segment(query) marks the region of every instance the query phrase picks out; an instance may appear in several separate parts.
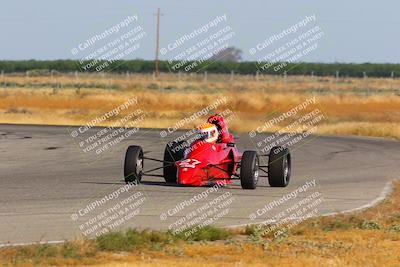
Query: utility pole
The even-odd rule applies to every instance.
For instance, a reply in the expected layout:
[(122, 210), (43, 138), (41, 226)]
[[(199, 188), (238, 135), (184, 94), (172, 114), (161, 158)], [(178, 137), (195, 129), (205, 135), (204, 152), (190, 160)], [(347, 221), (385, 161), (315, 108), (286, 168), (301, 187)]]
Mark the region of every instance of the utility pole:
[(336, 78), (335, 81), (337, 85), (339, 78), (339, 71), (336, 71), (336, 76), (335, 76)]
[(1, 70), (1, 79), (3, 83), (3, 87), (5, 87), (6, 83), (5, 79), (4, 78), (4, 70)]
[(161, 13), (160, 12), (160, 8), (158, 8), (157, 11), (157, 23), (156, 40), (156, 49), (155, 66), (155, 76), (158, 77), (159, 75), (159, 41), (160, 23), (160, 17)]

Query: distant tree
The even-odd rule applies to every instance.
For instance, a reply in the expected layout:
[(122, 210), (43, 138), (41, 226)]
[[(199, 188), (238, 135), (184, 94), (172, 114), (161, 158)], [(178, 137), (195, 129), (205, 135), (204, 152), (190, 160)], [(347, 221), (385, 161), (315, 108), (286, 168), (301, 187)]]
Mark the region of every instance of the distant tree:
[[(380, 64), (364, 63), (360, 64), (350, 63), (312, 63), (302, 62), (301, 64), (295, 63), (288, 63), (286, 69), (288, 69), (287, 75), (310, 75), (311, 71), (316, 76), (334, 76), (338, 70), (341, 77), (363, 77), (364, 73), (369, 77), (393, 77), (399, 77), (400, 73), (400, 64), (390, 64), (386, 63)], [(83, 71), (82, 66), (89, 63), (89, 61), (81, 63), (74, 60), (54, 60), (50, 61), (44, 60), (34, 60), (6, 61), (0, 60), (0, 72), (9, 73), (20, 73), (35, 70), (33, 73), (40, 71), (52, 73), (50, 71), (66, 72)], [(233, 70), (238, 74), (255, 74), (258, 69), (256, 62), (245, 61), (237, 62), (241, 60), (241, 51), (233, 47), (230, 47), (217, 54), (213, 59), (215, 63), (205, 65), (204, 70), (210, 73), (229, 73)], [(129, 72), (148, 73), (152, 73), (154, 69), (154, 62), (151, 60), (126, 60), (119, 61), (115, 68), (112, 68), (112, 72), (121, 73)], [(160, 61), (160, 71), (165, 72), (170, 72), (169, 63), (166, 61)], [(282, 74), (284, 70), (275, 71), (272, 67), (261, 72), (265, 74)], [(90, 72), (96, 71), (93, 67)]]
[(232, 62), (238, 62), (242, 61), (242, 50), (239, 49), (234, 47), (228, 47), (220, 51), (209, 59), (209, 60), (213, 61)]

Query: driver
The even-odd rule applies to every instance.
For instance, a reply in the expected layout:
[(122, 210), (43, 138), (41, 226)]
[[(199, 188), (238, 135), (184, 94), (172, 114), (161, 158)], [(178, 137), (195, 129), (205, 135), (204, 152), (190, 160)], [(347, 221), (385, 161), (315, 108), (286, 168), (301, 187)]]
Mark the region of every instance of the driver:
[(226, 124), (223, 116), (218, 114), (217, 114), (210, 116), (207, 121), (207, 122), (212, 124), (216, 126), (218, 130), (219, 134), (217, 141), (217, 143), (234, 143), (234, 139), (232, 134), (229, 133), (228, 128)]
[(209, 143), (216, 143), (218, 139), (219, 135), (217, 127), (214, 124), (207, 122), (201, 125), (196, 128), (196, 134), (198, 135), (199, 139)]

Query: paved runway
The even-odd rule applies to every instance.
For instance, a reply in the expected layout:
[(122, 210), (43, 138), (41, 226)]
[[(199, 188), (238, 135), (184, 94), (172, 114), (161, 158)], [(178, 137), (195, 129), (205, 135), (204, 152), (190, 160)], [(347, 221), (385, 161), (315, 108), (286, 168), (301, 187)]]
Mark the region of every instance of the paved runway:
[[(0, 125), (0, 244), (63, 240), (84, 236), (92, 237), (104, 231), (129, 227), (181, 230), (188, 226), (211, 222), (216, 225), (226, 226), (282, 219), (287, 217), (300, 218), (312, 214), (323, 214), (354, 209), (367, 204), (380, 196), (386, 184), (393, 179), (399, 178), (400, 168), (400, 142), (375, 138), (341, 137), (309, 137), (291, 147), (293, 164), (291, 184), (285, 188), (270, 188), (266, 178), (261, 179), (256, 190), (242, 190), (238, 181), (226, 187), (216, 189), (209, 187), (196, 188), (166, 185), (161, 177), (143, 177), (143, 183), (127, 189), (123, 181), (123, 163), (126, 147), (131, 144), (141, 145), (144, 149), (146, 156), (162, 158), (166, 142), (178, 136), (183, 132), (176, 132), (164, 138), (160, 138), (160, 130), (142, 129), (108, 148), (98, 156), (91, 152), (85, 153), (77, 138), (70, 137), (78, 127), (15, 125)], [(247, 135), (241, 135), (237, 143), (240, 149), (255, 149), (257, 141), (265, 138), (266, 134), (252, 139)], [(88, 130), (83, 139), (100, 132), (102, 128)], [(161, 163), (145, 161), (145, 168), (157, 167)]]

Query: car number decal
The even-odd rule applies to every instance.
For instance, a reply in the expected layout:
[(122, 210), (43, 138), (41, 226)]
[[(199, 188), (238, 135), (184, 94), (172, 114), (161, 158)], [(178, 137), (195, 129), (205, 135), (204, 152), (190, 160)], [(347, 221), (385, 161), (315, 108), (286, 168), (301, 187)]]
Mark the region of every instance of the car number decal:
[(196, 166), (197, 165), (201, 163), (201, 162), (195, 159), (185, 159), (187, 160), (183, 160), (179, 165), (180, 167), (187, 168), (195, 168)]

